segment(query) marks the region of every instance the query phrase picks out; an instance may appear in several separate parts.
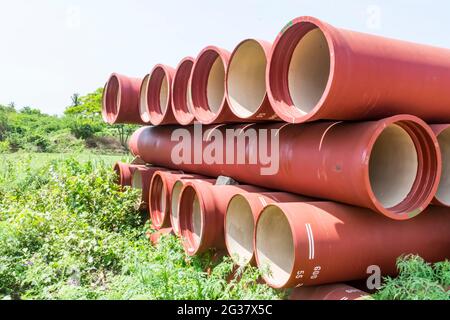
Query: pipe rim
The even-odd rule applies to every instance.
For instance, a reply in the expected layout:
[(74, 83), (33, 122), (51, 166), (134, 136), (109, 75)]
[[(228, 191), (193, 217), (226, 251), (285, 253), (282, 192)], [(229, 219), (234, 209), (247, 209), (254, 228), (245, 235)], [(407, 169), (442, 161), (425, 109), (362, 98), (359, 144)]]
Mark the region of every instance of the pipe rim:
[[(226, 107), (225, 80), (226, 71), (229, 59), (224, 49), (219, 48), (215, 46), (208, 46), (201, 51), (195, 61), (192, 69), (191, 82), (191, 94), (193, 106), (192, 107), (192, 112), (195, 118), (200, 122), (205, 125), (214, 123)], [(224, 76), (223, 83), (223, 95), (217, 112), (213, 112), (208, 101), (207, 90), (210, 72), (217, 60), (220, 60), (223, 67), (223, 72)]]
[(141, 85), (139, 97), (139, 107), (140, 117), (142, 121), (146, 124), (152, 123), (151, 122), (151, 118), (148, 105), (148, 87), (150, 76), (150, 74), (147, 74), (144, 78)]
[[(228, 204), (225, 216), (224, 226), (225, 242), (227, 250), (230, 256), (235, 263), (240, 266), (244, 266), (250, 264), (254, 261), (255, 256), (255, 252), (254, 237), (256, 226), (256, 219), (250, 204), (244, 194), (238, 194), (233, 196)], [(230, 210), (235, 201), (243, 201), (250, 212), (252, 222), (253, 222), (251, 235), (249, 243), (252, 250), (251, 254), (245, 254), (245, 256), (239, 256), (234, 255), (235, 251), (234, 246), (229, 233), (229, 222)], [(238, 215), (244, 215), (241, 211)]]
[(185, 183), (180, 179), (175, 182), (172, 188), (171, 195), (171, 208), (170, 219), (173, 230), (176, 235), (180, 235), (181, 233), (180, 222), (180, 214), (179, 216), (180, 209), (179, 207), (181, 195)]
[(191, 102), (189, 101), (191, 93), (190, 90), (190, 81), (193, 68), (195, 60), (191, 57), (185, 57), (179, 64), (176, 69), (175, 74), (173, 78), (171, 94), (172, 107), (173, 113), (178, 123), (182, 125), (187, 125), (192, 124), (195, 118), (192, 112), (192, 106), (190, 106)]
[[(331, 90), (335, 71), (336, 60), (334, 43), (331, 34), (332, 30), (330, 26), (324, 22), (316, 18), (308, 16), (302, 16), (291, 21), (281, 30), (274, 43), (268, 61), (266, 76), (267, 90), (267, 95), (272, 106), (277, 115), (283, 120), (290, 123), (301, 123), (311, 121), (314, 116), (318, 113), (324, 104)], [(328, 46), (330, 61), (328, 79), (320, 99), (312, 109), (306, 113), (300, 111), (299, 107), (294, 104), (289, 88), (289, 83), (288, 79), (289, 73), (289, 69), (293, 53), (300, 41), (311, 31), (316, 29), (320, 30), (325, 39)]]
[(115, 124), (118, 118), (121, 107), (121, 101), (122, 85), (121, 78), (122, 76), (116, 73), (112, 73), (104, 88), (104, 92), (102, 100), (103, 104), (102, 113), (102, 117), (107, 123), (111, 124)]
[[(149, 77), (146, 86), (142, 87), (146, 93), (147, 99), (146, 98), (147, 104), (140, 108), (141, 112), (141, 118), (143, 117), (147, 120), (148, 119), (151, 124), (155, 126), (160, 125), (165, 119), (167, 115), (171, 110), (171, 100), (172, 76), (173, 74), (168, 66), (160, 64), (157, 64), (149, 74)], [(167, 92), (165, 96), (165, 105), (161, 107), (162, 88), (166, 88)], [(145, 118), (145, 112), (148, 112), (149, 116)], [(142, 113), (145, 109), (144, 116)]]
[[(265, 42), (261, 40), (249, 38), (242, 41), (236, 46), (231, 55), (229, 61), (225, 77), (225, 94), (228, 105), (232, 113), (240, 119), (249, 119), (253, 117), (259, 113), (268, 97), (267, 94), (267, 89), (266, 74), (268, 66), (269, 52), (266, 48)], [(238, 55), (241, 49), (250, 43), (257, 45), (264, 55), (265, 61), (266, 66), (263, 74), (264, 88), (264, 93), (262, 97), (259, 102), (258, 107), (252, 112), (240, 112), (233, 101), (230, 94), (230, 75), (232, 71), (234, 64), (239, 56)]]
[(254, 240), (255, 248), (255, 258), (256, 264), (258, 268), (263, 269), (266, 265), (263, 264), (258, 244), (258, 236), (262, 232), (258, 231), (262, 220), (265, 216), (269, 210), (275, 209), (282, 213), (288, 224), (291, 235), (292, 243), (293, 247), (291, 267), (289, 269), (288, 276), (284, 276), (283, 281), (275, 281), (272, 275), (265, 273), (262, 274), (262, 277), (267, 284), (271, 287), (277, 289), (281, 289), (286, 287), (288, 283), (290, 283), (292, 278), (294, 274), (294, 270), (297, 264), (297, 256), (296, 252), (298, 251), (297, 244), (300, 243), (298, 237), (299, 237), (295, 231), (295, 224), (289, 214), (289, 213), (284, 211), (282, 207), (278, 204), (274, 203), (266, 206), (261, 212), (256, 221), (255, 226)]
[(168, 215), (168, 211), (170, 207), (170, 202), (168, 198), (169, 192), (164, 172), (158, 171), (154, 173), (151, 181), (149, 191), (149, 206), (150, 216), (153, 226), (158, 229), (162, 228), (165, 222)]
[[(182, 241), (185, 250), (188, 255), (193, 256), (199, 252), (203, 243), (205, 234), (203, 226), (205, 225), (205, 214), (206, 210), (202, 195), (196, 188), (195, 184), (190, 183), (186, 183), (181, 192), (179, 206), (179, 218)], [(194, 203), (197, 199), (200, 216), (200, 234), (196, 237), (194, 229), (193, 217)]]
[[(364, 180), (371, 201), (375, 209), (384, 215), (395, 220), (407, 220), (415, 217), (425, 210), (434, 198), (439, 184), (442, 168), (442, 164), (439, 146), (438, 142), (431, 128), (423, 121), (417, 117), (409, 115), (400, 115), (377, 121), (378, 125), (371, 138), (368, 144), (366, 158), (364, 162)], [(370, 178), (370, 161), (372, 152), (377, 141), (383, 131), (390, 125), (397, 125), (407, 132), (409, 136), (412, 140), (416, 149), (418, 163), (417, 174), (416, 178), (409, 193), (403, 201), (391, 208), (386, 208), (376, 196)]]
[(113, 169), (115, 171), (117, 178), (116, 176), (115, 182), (121, 186), (124, 186), (125, 182), (125, 171), (124, 173), (125, 167), (124, 169), (125, 164), (119, 161), (114, 164)]

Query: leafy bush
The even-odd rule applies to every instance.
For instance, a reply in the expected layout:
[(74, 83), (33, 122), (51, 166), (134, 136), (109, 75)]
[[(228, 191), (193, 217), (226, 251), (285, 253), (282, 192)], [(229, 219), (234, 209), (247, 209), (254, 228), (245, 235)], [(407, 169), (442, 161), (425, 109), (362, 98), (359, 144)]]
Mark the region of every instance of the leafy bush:
[(19, 164), (6, 161), (0, 171), (0, 298), (5, 297), (16, 299), (112, 299), (268, 299), (279, 298), (282, 294), (256, 282), (260, 274), (253, 267), (240, 271), (240, 280), (227, 281), (234, 267), (229, 259), (211, 259), (211, 252), (201, 257), (190, 258), (185, 255), (178, 239), (172, 236), (164, 237), (158, 246), (151, 247), (145, 235), (149, 228), (143, 225), (143, 217), (134, 209), (139, 197), (138, 193), (130, 189), (121, 192), (114, 182), (115, 177), (109, 165), (99, 162), (89, 161), (83, 164), (73, 159), (54, 161), (37, 169), (32, 168), (33, 159), (31, 157)]
[(450, 300), (450, 294), (449, 290), (450, 288), (450, 262), (448, 261), (438, 263), (434, 265), (428, 264), (421, 257), (409, 255), (404, 257), (399, 258), (398, 262), (399, 276), (396, 278), (386, 278), (383, 286), (380, 291), (374, 295), (374, 299), (385, 300)]

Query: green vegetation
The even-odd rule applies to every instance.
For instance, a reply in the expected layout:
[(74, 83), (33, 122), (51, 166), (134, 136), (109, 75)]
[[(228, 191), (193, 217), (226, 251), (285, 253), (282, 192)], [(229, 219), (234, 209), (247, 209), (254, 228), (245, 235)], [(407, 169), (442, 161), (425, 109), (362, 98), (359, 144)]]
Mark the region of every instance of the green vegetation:
[(103, 153), (120, 153), (126, 151), (126, 145), (128, 137), (136, 128), (135, 126), (125, 125), (111, 126), (103, 122), (101, 115), (102, 89), (98, 89), (94, 92), (81, 97), (77, 94), (72, 95), (72, 105), (66, 109), (64, 116), (60, 117), (43, 114), (39, 110), (27, 107), (17, 111), (13, 103), (8, 106), (0, 105), (0, 153), (8, 153), (21, 151), (47, 153), (62, 153), (81, 152), (87, 149), (92, 152)]
[(148, 230), (148, 224), (144, 227), (145, 219), (135, 208), (139, 194), (129, 188), (122, 193), (114, 182), (115, 177), (111, 169), (112, 157), (90, 161), (90, 155), (83, 155), (82, 162), (65, 155), (62, 159), (55, 155), (46, 158), (27, 155), (8, 155), (1, 159), (0, 170), (0, 299), (273, 299), (282, 298), (282, 294), (256, 282), (260, 273), (254, 268), (239, 269), (240, 280), (227, 281), (232, 273), (233, 265), (229, 259), (211, 259), (212, 252), (201, 257), (190, 258), (185, 255), (178, 240), (172, 236), (165, 236), (157, 247), (152, 247), (145, 235)]
[(395, 278), (389, 278), (384, 279), (384, 284), (380, 291), (374, 295), (374, 298), (380, 300), (450, 300), (450, 286), (450, 262), (446, 261), (432, 265), (425, 262), (422, 258), (415, 256), (407, 256), (399, 259), (398, 262), (399, 276)]

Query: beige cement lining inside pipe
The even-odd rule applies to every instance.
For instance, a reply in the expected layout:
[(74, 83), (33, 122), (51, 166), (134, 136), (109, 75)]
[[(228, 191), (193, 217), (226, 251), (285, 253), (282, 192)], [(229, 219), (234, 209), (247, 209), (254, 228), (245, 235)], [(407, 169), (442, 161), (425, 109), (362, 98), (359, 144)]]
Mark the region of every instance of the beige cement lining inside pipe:
[(437, 136), (442, 155), (442, 174), (438, 190), (436, 194), (436, 198), (441, 202), (446, 205), (450, 206), (450, 128), (443, 131)]
[(176, 234), (179, 234), (180, 230), (179, 229), (179, 203), (182, 187), (183, 189), (183, 184), (181, 181), (177, 181), (174, 185), (172, 190), (171, 201), (171, 213), (173, 222), (172, 225), (173, 229)]
[(268, 206), (262, 213), (259, 219), (256, 232), (256, 249), (258, 257), (259, 266), (263, 268), (267, 268), (269, 273), (266, 277), (271, 279), (273, 283), (280, 286), (287, 282), (292, 272), (295, 257), (292, 231), (288, 220), (280, 208), (273, 206)]
[(170, 91), (169, 90), (169, 83), (166, 75), (165, 74), (161, 81), (161, 84), (159, 98), (160, 108), (161, 114), (165, 114), (168, 107)]
[(254, 218), (251, 208), (244, 196), (240, 195), (236, 195), (230, 202), (227, 210), (226, 219), (226, 231), (225, 235), (229, 254), (241, 265), (246, 265), (251, 261), (254, 252), (253, 243), (253, 238), (255, 225)]
[(418, 155), (413, 141), (410, 136), (404, 129), (397, 125), (393, 124), (385, 128), (376, 141), (371, 151), (369, 163), (369, 170), (370, 182), (372, 190), (379, 202), (386, 208), (392, 208), (404, 201), (412, 189), (418, 173)]
[(325, 91), (330, 74), (330, 54), (328, 44), (324, 35), (320, 29), (316, 28), (304, 35), (297, 45), (292, 56), (288, 72), (288, 85), (291, 98), (293, 103), (299, 111), (305, 114), (311, 112), (321, 99)]
[(135, 170), (132, 177), (132, 188), (135, 189), (142, 189), (142, 175), (140, 171), (139, 170)]
[(148, 110), (148, 88), (150, 79), (150, 75), (147, 75), (144, 79), (142, 85), (141, 84), (140, 101), (139, 107), (141, 118), (144, 122), (149, 123), (150, 121), (150, 114)]
[(222, 104), (225, 92), (225, 70), (224, 65), (220, 56), (217, 57), (212, 66), (209, 73), (207, 85), (207, 94), (208, 106), (210, 111), (215, 114), (219, 111)]
[(256, 112), (263, 102), (266, 92), (266, 84), (265, 77), (267, 62), (266, 56), (264, 50), (258, 42), (254, 40), (248, 40), (241, 45), (235, 53), (230, 64), (228, 78), (228, 94), (230, 102), (230, 106), (238, 116), (243, 118), (252, 116)]

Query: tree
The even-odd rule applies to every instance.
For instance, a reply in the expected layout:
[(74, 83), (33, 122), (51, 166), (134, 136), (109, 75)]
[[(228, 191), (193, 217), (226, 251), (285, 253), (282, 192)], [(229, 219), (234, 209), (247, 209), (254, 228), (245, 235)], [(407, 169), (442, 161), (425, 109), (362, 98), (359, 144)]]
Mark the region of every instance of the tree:
[(80, 94), (78, 93), (74, 93), (71, 97), (72, 103), (72, 107), (78, 107), (81, 103), (80, 98)]
[(79, 95), (76, 99), (76, 102), (74, 99), (75, 93), (72, 97), (73, 104), (64, 111), (65, 115), (72, 115), (80, 117), (88, 118), (92, 119), (99, 118), (101, 114), (103, 88), (99, 88), (94, 92), (81, 97)]

